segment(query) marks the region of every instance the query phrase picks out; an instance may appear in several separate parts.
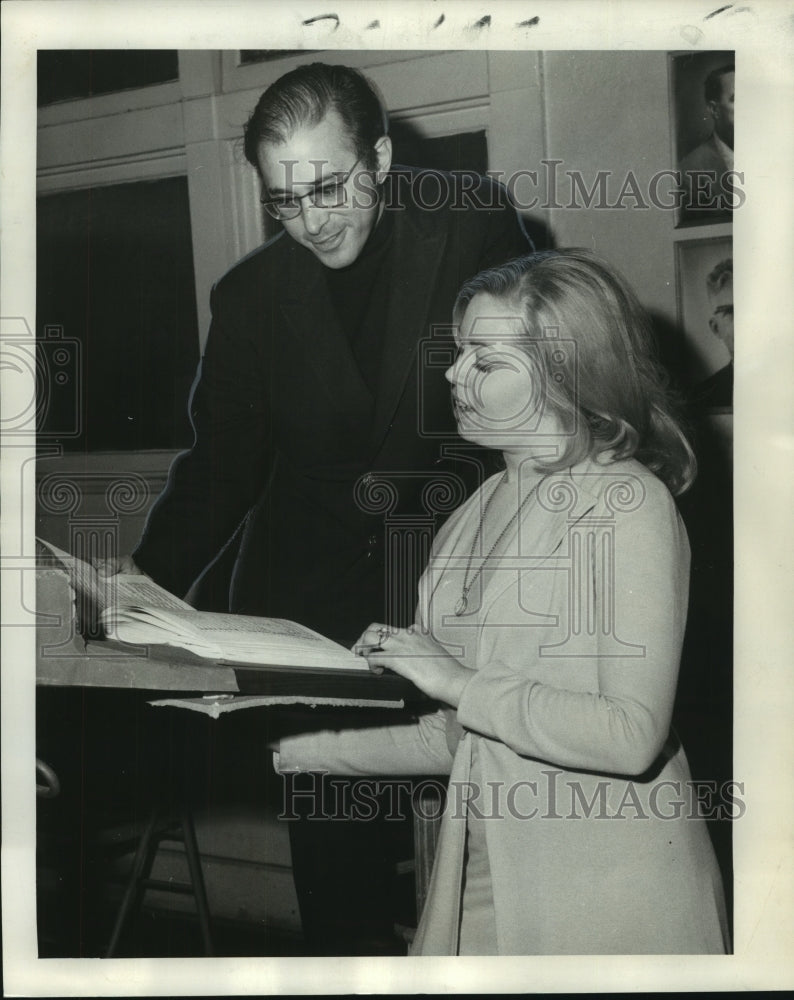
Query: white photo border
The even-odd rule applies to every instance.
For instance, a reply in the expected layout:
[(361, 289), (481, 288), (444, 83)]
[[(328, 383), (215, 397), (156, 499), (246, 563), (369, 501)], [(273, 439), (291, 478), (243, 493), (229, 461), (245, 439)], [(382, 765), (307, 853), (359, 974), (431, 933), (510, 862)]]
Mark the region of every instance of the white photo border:
[[(737, 145), (747, 177), (747, 204), (734, 214), (734, 249), (737, 273), (737, 325), (741, 331), (735, 391), (736, 519), (736, 780), (743, 782), (747, 813), (735, 826), (735, 953), (730, 956), (592, 956), (474, 959), (322, 959), (37, 960), (35, 935), (34, 661), (31, 629), (4, 629), (2, 684), (2, 896), (4, 979), (8, 996), (236, 995), (449, 992), (571, 992), (783, 989), (793, 987), (794, 801), (789, 771), (794, 752), (792, 656), (791, 477), (794, 421), (792, 307), (794, 244), (790, 165), (794, 160), (794, 131), (789, 123), (794, 71), (792, 4), (787, 0), (763, 0), (747, 6), (690, 0), (650, 0), (640, 5), (601, 0), (506, 2), (340, 2), (332, 5), (337, 21), (327, 19), (329, 4), (241, 1), (232, 5), (179, 0), (157, 2), (100, 0), (7, 0), (2, 7), (2, 317), (35, 319), (36, 49), (131, 47), (234, 49), (277, 44), (285, 48), (538, 49), (735, 49), (745, 105), (737, 123)], [(5, 559), (24, 543), (31, 550), (32, 442), (2, 441), (2, 548)], [(11, 620), (22, 595), (2, 587), (3, 622)], [(586, 98), (586, 80), (571, 83)], [(5, 415), (17, 401), (4, 397)]]

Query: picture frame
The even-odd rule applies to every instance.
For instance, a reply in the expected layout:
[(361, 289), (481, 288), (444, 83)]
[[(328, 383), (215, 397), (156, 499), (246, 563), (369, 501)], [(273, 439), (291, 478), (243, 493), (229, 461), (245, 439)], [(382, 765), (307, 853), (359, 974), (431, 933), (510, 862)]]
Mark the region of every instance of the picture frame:
[(683, 333), (683, 380), (697, 406), (711, 412), (732, 412), (733, 386), (733, 239), (727, 236), (681, 241), (675, 244), (675, 260), (678, 324)]
[[(669, 59), (672, 164), (679, 186), (679, 200), (675, 228), (731, 221), (733, 209), (740, 206), (744, 199), (742, 173), (733, 168), (733, 77), (724, 72), (734, 64), (735, 52), (730, 50), (717, 50), (705, 52), (671, 53)], [(706, 82), (713, 73), (711, 88), (720, 88), (721, 79), (726, 103), (706, 101)]]

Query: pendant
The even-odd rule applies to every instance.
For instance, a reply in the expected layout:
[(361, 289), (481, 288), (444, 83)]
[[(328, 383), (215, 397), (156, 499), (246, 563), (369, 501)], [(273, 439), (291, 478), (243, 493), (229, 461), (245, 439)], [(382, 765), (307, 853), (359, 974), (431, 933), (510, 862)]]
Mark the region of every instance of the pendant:
[(457, 616), (462, 616), (465, 612), (468, 604), (466, 595), (462, 594), (460, 598), (456, 604), (454, 610), (454, 614)]

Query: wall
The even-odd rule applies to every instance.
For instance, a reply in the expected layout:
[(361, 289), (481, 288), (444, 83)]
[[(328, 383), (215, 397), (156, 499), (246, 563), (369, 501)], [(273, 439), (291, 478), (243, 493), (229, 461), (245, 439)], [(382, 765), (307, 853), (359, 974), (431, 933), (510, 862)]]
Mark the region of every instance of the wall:
[(36, 533), (62, 548), (71, 550), (70, 539), (83, 526), (94, 526), (101, 522), (114, 535), (117, 552), (131, 552), (140, 536), (149, 509), (165, 485), (169, 467), (176, 452), (164, 450), (125, 454), (102, 452), (85, 455), (50, 456), (40, 451), (36, 466), (37, 493)]
[[(235, 52), (191, 51), (179, 52), (180, 80), (176, 82), (44, 107), (38, 113), (38, 190), (41, 194), (183, 174), (188, 177), (200, 347), (205, 342), (210, 320), (209, 297), (212, 284), (239, 258), (263, 242), (265, 231), (257, 174), (244, 159), (241, 149), (242, 127), (263, 89), (288, 69), (319, 58), (313, 54), (291, 57), (275, 62), (238, 66)], [(407, 120), (422, 134), (431, 137), (487, 128), (492, 163), (509, 172), (521, 167), (541, 146), (539, 55), (532, 53), (494, 52), (369, 52), (325, 53), (320, 57), (361, 67), (381, 91), (393, 120)], [(160, 491), (172, 453), (160, 452), (147, 457), (116, 453), (68, 456), (38, 465), (39, 479), (54, 470), (77, 477), (86, 491), (87, 511), (101, 510), (107, 488), (126, 472), (143, 473), (152, 498)], [(39, 516), (39, 529), (56, 541), (69, 535), (61, 519), (70, 512), (53, 504)], [(129, 514), (119, 530), (122, 549), (134, 544), (151, 500)], [(515, 128), (516, 114), (524, 118), (525, 128)]]
[[(565, 171), (578, 170), (591, 188), (600, 170), (610, 172), (608, 199), (614, 201), (628, 169), (637, 177), (640, 189), (646, 191), (653, 174), (672, 165), (668, 104), (668, 58), (666, 52), (467, 51), (344, 52), (302, 55), (266, 63), (238, 67), (234, 52), (180, 51), (180, 82), (50, 106), (39, 111), (38, 187), (42, 193), (186, 173), (189, 183), (199, 341), (203, 345), (209, 325), (209, 293), (214, 281), (240, 257), (260, 244), (265, 234), (256, 173), (244, 160), (241, 149), (242, 126), (263, 89), (286, 70), (319, 57), (360, 66), (381, 90), (393, 120), (408, 120), (422, 135), (437, 136), (486, 127), (492, 168), (508, 178), (527, 170), (538, 171), (537, 182), (516, 183), (515, 192), (521, 203), (538, 202), (524, 214), (538, 243), (593, 246), (625, 273), (643, 301), (675, 337), (676, 299), (673, 241), (730, 234), (729, 224), (674, 231), (673, 212), (655, 208), (544, 208), (550, 201), (542, 160), (560, 160), (556, 203), (568, 206), (572, 192)], [(111, 477), (141, 462), (128, 455), (91, 455), (91, 475)], [(160, 455), (149, 487), (154, 494), (161, 486), (170, 455)], [(70, 471), (75, 460), (62, 461), (61, 470)], [(136, 531), (143, 514), (134, 514)], [(97, 478), (92, 488), (105, 489)]]
[[(39, 111), (39, 191), (46, 192), (186, 173), (189, 183), (200, 344), (204, 344), (209, 324), (209, 293), (212, 285), (237, 259), (260, 244), (265, 234), (256, 173), (245, 161), (241, 149), (242, 126), (263, 89), (285, 71), (317, 58), (358, 65), (380, 89), (393, 119), (408, 121), (428, 137), (486, 127), (492, 168), (509, 177), (520, 171), (538, 170), (538, 183), (529, 185), (539, 204), (525, 213), (535, 235), (545, 232), (556, 245), (589, 245), (601, 251), (633, 281), (644, 304), (672, 323), (676, 314), (672, 212), (662, 209), (544, 208), (548, 194), (542, 160), (560, 160), (557, 202), (567, 206), (571, 189), (564, 172), (577, 169), (589, 188), (600, 171), (610, 171), (609, 198), (613, 201), (629, 168), (645, 192), (655, 172), (673, 167), (669, 120), (667, 52), (467, 51), (343, 52), (301, 55), (267, 63), (237, 66), (234, 52), (180, 51), (180, 82), (46, 107)], [(697, 239), (703, 228), (676, 231), (675, 240)], [(708, 226), (708, 235), (728, 235), (730, 226)], [(516, 194), (527, 194), (527, 185), (517, 185)]]
[[(647, 202), (652, 176), (673, 166), (668, 99), (668, 57), (666, 52), (578, 52), (543, 53), (543, 95), (547, 158), (563, 160), (558, 171), (579, 170), (591, 188), (599, 171), (609, 171), (608, 203), (615, 204), (628, 170), (634, 174)], [(550, 224), (557, 246), (587, 246), (599, 252), (624, 273), (646, 307), (671, 324), (676, 324), (676, 295), (673, 240), (703, 238), (704, 228), (674, 231), (674, 212), (653, 206), (649, 208), (562, 208), (550, 210)], [(557, 202), (567, 206), (571, 201), (571, 184), (563, 179), (559, 186)], [(708, 236), (729, 236), (730, 223), (707, 227)], [(659, 184), (660, 197), (665, 197), (670, 188)], [(628, 196), (623, 203), (631, 207), (636, 201)]]

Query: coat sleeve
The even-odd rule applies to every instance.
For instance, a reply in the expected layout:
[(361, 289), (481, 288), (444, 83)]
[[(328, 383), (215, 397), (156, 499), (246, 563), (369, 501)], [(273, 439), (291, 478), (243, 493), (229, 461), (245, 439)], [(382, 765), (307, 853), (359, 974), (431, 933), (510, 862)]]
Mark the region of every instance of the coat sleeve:
[[(615, 519), (614, 573), (593, 572), (594, 620), (614, 620), (613, 634), (634, 648), (624, 647), (619, 656), (607, 628), (593, 627), (592, 660), (576, 663), (576, 669), (588, 670), (598, 678), (596, 691), (570, 690), (537, 680), (532, 660), (540, 655), (537, 644), (526, 638), (528, 630), (516, 628), (494, 647), (498, 655), (482, 664), (464, 690), (457, 712), (461, 725), (506, 744), (517, 753), (566, 767), (621, 774), (640, 775), (652, 765), (667, 739), (673, 709), (688, 600), (689, 547), (683, 526), (670, 496), (657, 484), (664, 494)], [(560, 616), (561, 634), (567, 630), (568, 611)]]
[(256, 330), (239, 320), (228, 320), (215, 287), (211, 297), (212, 321), (207, 344), (190, 397), (190, 416), (194, 434), (193, 446), (173, 461), (166, 488), (149, 514), (142, 538), (133, 554), (136, 563), (158, 583), (177, 595), (183, 595), (227, 543), (264, 488), (272, 461), (269, 406), (259, 344), (255, 343)]
[(450, 772), (453, 758), (447, 739), (447, 717), (443, 710), (422, 714), (416, 719), (403, 724), (340, 729), (328, 729), (282, 736), (274, 761), (277, 772), (324, 770), (336, 774), (365, 776), (446, 774)]

